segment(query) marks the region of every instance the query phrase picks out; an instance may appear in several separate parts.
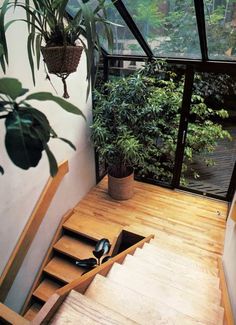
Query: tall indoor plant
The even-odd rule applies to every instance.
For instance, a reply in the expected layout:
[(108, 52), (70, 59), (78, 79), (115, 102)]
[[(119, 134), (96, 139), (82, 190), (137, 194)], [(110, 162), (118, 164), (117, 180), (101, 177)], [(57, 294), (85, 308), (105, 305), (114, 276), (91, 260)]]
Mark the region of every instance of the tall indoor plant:
[(144, 91), (145, 88), (142, 80), (134, 78), (124, 79), (116, 82), (106, 83), (106, 93), (95, 91), (94, 116), (94, 120), (91, 128), (92, 140), (100, 155), (105, 159), (108, 166), (108, 191), (111, 196), (116, 199), (127, 199), (133, 196), (133, 168), (142, 164), (145, 151), (144, 147), (137, 135), (132, 132), (134, 120), (132, 116), (134, 111), (141, 105), (146, 95)]
[[(129, 164), (135, 166), (135, 175), (140, 179), (147, 179), (171, 184), (176, 156), (176, 152), (184, 85), (184, 81), (177, 69), (166, 64), (166, 62), (153, 60), (153, 62), (149, 63), (129, 77), (117, 79), (107, 83), (95, 97), (94, 120), (92, 127), (92, 139), (97, 149), (99, 156), (106, 160), (108, 164), (108, 173), (118, 172), (122, 176), (122, 165), (125, 170), (127, 165), (125, 157), (135, 153), (135, 159), (130, 159)], [(195, 178), (200, 177), (192, 163), (197, 155), (208, 166), (215, 163), (210, 158), (210, 153), (214, 152), (220, 139), (230, 139), (230, 135), (219, 122), (228, 116), (227, 111), (219, 107), (213, 110), (205, 101), (206, 97), (203, 92), (203, 88), (209, 90), (209, 84), (202, 80), (206, 87), (199, 86), (193, 91), (188, 128), (182, 169), (181, 184), (186, 183), (187, 172), (191, 172)], [(130, 141), (124, 141), (126, 135)], [(195, 77), (200, 78), (200, 74)]]
[[(110, 47), (113, 42), (111, 29), (109, 27), (111, 23), (106, 18), (106, 0), (98, 0), (96, 5), (93, 0), (72, 1), (70, 0), (57, 1), (59, 0), (50, 0), (46, 1), (40, 0), (24, 1), (15, 0), (17, 1), (4, 0), (1, 10), (0, 19), (1, 35), (1, 39), (4, 49), (4, 57), (1, 62), (4, 71), (5, 66), (8, 61), (7, 50), (7, 46), (4, 29), (9, 27), (15, 20), (25, 22), (28, 26), (28, 31), (27, 48), (29, 61), (32, 73), (33, 81), (35, 84), (35, 67), (39, 68), (41, 53), (47, 65), (49, 73), (53, 73), (61, 77), (64, 85), (64, 97), (68, 97), (66, 85), (66, 79), (68, 75), (76, 70), (83, 48), (85, 52), (87, 60), (87, 77), (90, 81), (91, 72), (94, 62), (94, 50), (100, 51), (100, 43), (98, 29), (108, 41)], [(19, 7), (25, 11), (26, 15), (24, 19), (18, 19), (10, 21), (5, 27), (4, 22), (5, 14), (12, 8)]]

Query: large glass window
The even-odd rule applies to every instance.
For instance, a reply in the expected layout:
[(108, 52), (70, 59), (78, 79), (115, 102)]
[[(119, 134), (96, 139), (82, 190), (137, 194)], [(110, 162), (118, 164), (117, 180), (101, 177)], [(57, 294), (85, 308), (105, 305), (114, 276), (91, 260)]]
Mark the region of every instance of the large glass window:
[(186, 142), (184, 160), (182, 170), (182, 174), (181, 183), (186, 187), (204, 194), (212, 194), (217, 196), (226, 197), (231, 178), (233, 171), (236, 158), (236, 112), (235, 108), (236, 82), (234, 77), (224, 74), (195, 73), (194, 89)]
[(194, 58), (199, 59), (201, 56), (199, 41), (194, 4), (192, 0), (173, 1), (161, 0), (135, 0), (137, 1), (129, 0), (123, 0), (123, 1), (133, 18), (139, 29), (156, 56), (165, 57), (169, 57)]
[[(113, 48), (108, 48), (107, 36), (105, 34), (104, 26), (97, 25), (97, 30), (100, 40), (102, 46), (107, 52), (115, 54), (130, 55), (141, 55), (146, 56), (142, 48), (138, 42), (129, 29), (127, 25), (119, 13), (116, 8), (110, 0), (107, 0), (105, 3), (107, 16), (107, 20), (112, 22), (111, 28), (112, 28), (114, 42), (113, 43)], [(76, 14), (79, 4), (79, 0), (70, 0), (69, 4), (66, 8), (72, 17)], [(89, 5), (94, 7), (98, 6), (98, 0), (91, 0)], [(100, 10), (99, 14), (102, 16), (104, 13)]]
[(114, 40), (114, 44), (113, 49), (108, 49), (107, 43), (103, 37), (103, 31), (101, 30), (99, 34), (103, 47), (109, 52), (114, 54), (131, 55), (141, 55), (145, 56), (144, 52), (140, 45), (132, 33), (112, 2), (113, 1), (108, 1), (109, 5), (107, 7), (107, 19), (114, 23), (112, 26), (113, 36)]
[(208, 54), (210, 59), (215, 60), (236, 60), (236, 0), (205, 0), (205, 14), (206, 28), (208, 48)]

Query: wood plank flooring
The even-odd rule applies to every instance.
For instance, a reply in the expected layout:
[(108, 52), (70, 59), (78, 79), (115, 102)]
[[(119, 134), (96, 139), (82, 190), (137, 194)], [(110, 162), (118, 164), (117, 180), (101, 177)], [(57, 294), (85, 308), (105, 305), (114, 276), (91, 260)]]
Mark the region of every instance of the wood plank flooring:
[(180, 191), (176, 191), (140, 182), (135, 182), (135, 193), (132, 199), (125, 201), (116, 201), (109, 197), (107, 193), (107, 178), (105, 177), (100, 183), (89, 192), (85, 198), (76, 205), (75, 209), (77, 213), (78, 222), (86, 216), (87, 223), (96, 223), (96, 230), (102, 236), (111, 238), (122, 229), (133, 231), (145, 236), (153, 233), (161, 244), (176, 246), (176, 250), (182, 249), (186, 251), (186, 255), (190, 254), (198, 259), (203, 258), (211, 264), (216, 262), (217, 257), (222, 254), (226, 221), (226, 217), (228, 206), (225, 202), (198, 196)]

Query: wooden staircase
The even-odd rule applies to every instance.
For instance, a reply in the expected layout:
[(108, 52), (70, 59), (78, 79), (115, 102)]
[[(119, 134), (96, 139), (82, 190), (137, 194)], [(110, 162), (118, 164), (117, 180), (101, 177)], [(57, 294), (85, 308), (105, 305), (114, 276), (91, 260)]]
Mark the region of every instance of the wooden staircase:
[(158, 240), (154, 239), (149, 243), (145, 243), (142, 248), (137, 248), (133, 255), (126, 255), (121, 264), (114, 263), (105, 277), (98, 273), (84, 292), (80, 293), (72, 290), (59, 308), (51, 321), (53, 325), (64, 324), (141, 324), (202, 324), (223, 325), (224, 310), (221, 306), (221, 293), (219, 286), (218, 269), (216, 265), (209, 269), (203, 261), (198, 261), (175, 252), (168, 248), (159, 248)]
[[(63, 218), (54, 237), (53, 241), (33, 286), (24, 305), (22, 313), (27, 320), (32, 320), (52, 294), (53, 294), (60, 288), (80, 277), (86, 270), (75, 265), (76, 260), (92, 257), (92, 252), (98, 240), (102, 238), (108, 238), (111, 243), (115, 243), (117, 236), (121, 230), (121, 227), (117, 225), (109, 223), (104, 224), (104, 222), (98, 218), (87, 218), (74, 210), (68, 212)], [(112, 254), (113, 245), (110, 252)], [(108, 226), (110, 228), (108, 233)]]

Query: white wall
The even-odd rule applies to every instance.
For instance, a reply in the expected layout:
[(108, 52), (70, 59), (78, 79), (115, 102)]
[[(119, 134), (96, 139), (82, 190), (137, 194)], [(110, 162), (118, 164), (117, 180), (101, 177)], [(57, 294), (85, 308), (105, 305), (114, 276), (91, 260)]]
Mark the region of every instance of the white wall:
[[(77, 71), (67, 78), (68, 88), (70, 96), (70, 101), (81, 109), (87, 118), (87, 123), (80, 117), (65, 112), (55, 104), (49, 102), (43, 103), (34, 102), (36, 107), (46, 114), (52, 126), (58, 135), (70, 139), (75, 145), (78, 151), (74, 152), (69, 146), (58, 140), (51, 140), (49, 144), (59, 163), (64, 160), (68, 160), (70, 170), (62, 182), (28, 253), (5, 302), (9, 306), (15, 310), (19, 311), (30, 288), (61, 217), (83, 197), (95, 183), (94, 155), (89, 138), (89, 124), (91, 120), (91, 95), (86, 102), (86, 67), (85, 54), (83, 54)], [(5, 128), (4, 121), (0, 119), (0, 165), (4, 167), (5, 173), (0, 179), (0, 196), (1, 200), (0, 209), (1, 224), (0, 233), (0, 273), (2, 272), (21, 233), (49, 176), (48, 158), (44, 155), (38, 166), (25, 171), (18, 168), (11, 162), (6, 153), (4, 143)], [(6, 76), (20, 79), (25, 88), (29, 88), (31, 92), (40, 91), (49, 91), (56, 94), (45, 77), (44, 69), (42, 63), (40, 71), (36, 73), (36, 87), (33, 87), (26, 49), (26, 37), (27, 29), (24, 23), (20, 22), (10, 26), (7, 36), (10, 56), (10, 64)], [(63, 92), (61, 79), (51, 75), (51, 79), (59, 94)], [(19, 17), (22, 13), (18, 10), (10, 15), (11, 18)]]
[[(224, 248), (223, 261), (224, 269), (226, 277), (227, 285), (230, 296), (231, 304), (233, 309), (235, 324), (236, 322), (236, 224), (231, 218), (232, 209), (231, 209), (227, 223), (226, 229), (225, 244)], [(232, 207), (234, 206), (234, 202), (236, 202), (236, 193), (235, 193), (233, 202)]]

